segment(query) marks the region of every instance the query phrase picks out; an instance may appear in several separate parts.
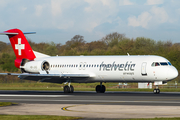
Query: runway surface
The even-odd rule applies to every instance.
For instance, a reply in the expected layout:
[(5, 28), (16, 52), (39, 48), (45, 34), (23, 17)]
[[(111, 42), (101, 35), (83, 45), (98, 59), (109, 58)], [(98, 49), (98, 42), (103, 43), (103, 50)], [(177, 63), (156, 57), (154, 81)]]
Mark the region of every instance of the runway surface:
[(149, 105), (168, 106), (180, 106), (180, 92), (162, 92), (159, 94), (154, 94), (151, 92), (108, 92), (104, 93), (88, 92), (76, 92), (68, 94), (62, 93), (64, 92), (50, 91), (7, 91), (1, 90), (0, 93), (0, 101), (5, 102), (27, 103), (40, 104), (96, 104), (115, 105), (146, 105), (151, 106)]
[(8, 91), (0, 90), (0, 102), (14, 102), (20, 104), (13, 106), (0, 107), (0, 114), (26, 115), (51, 115), (70, 116), (74, 116), (88, 118), (97, 119), (101, 118), (105, 119), (118, 118), (144, 118), (167, 117), (180, 117), (180, 92), (163, 92), (159, 94), (154, 94), (151, 92), (108, 92), (104, 93), (88, 92), (76, 92), (69, 94), (64, 94), (63, 92), (51, 91)]

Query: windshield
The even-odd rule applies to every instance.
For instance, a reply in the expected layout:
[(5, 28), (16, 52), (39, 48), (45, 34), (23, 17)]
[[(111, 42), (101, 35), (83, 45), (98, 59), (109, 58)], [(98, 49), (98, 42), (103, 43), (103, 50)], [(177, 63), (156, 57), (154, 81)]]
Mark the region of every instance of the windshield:
[(154, 67), (155, 66), (169, 66), (167, 65), (171, 66), (171, 63), (169, 62), (154, 62), (150, 65)]
[(171, 67), (172, 64), (169, 62), (168, 63)]
[(168, 63), (164, 62), (159, 63), (162, 65), (160, 66), (168, 66)]

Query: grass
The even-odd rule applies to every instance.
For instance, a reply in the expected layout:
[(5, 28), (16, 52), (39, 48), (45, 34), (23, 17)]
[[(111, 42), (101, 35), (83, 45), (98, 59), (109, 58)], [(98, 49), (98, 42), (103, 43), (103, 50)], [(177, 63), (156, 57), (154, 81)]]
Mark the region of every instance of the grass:
[(73, 120), (82, 119), (79, 117), (74, 117), (60, 116), (55, 116), (41, 115), (0, 115), (0, 119), (3, 120)]
[[(37, 90), (42, 91), (40, 90), (51, 91), (63, 91), (63, 84), (47, 83), (1, 83), (0, 86), (0, 90)], [(128, 85), (132, 87), (133, 88), (117, 88), (117, 83), (104, 83), (104, 84), (106, 87), (106, 91), (125, 91), (132, 92), (130, 91), (148, 92), (152, 92), (154, 88), (152, 89), (138, 89), (137, 87), (137, 83), (131, 84)], [(95, 91), (96, 84), (97, 85), (99, 85), (99, 83), (84, 83), (78, 84), (80, 83), (72, 83), (72, 84), (74, 87), (75, 91)], [(180, 88), (167, 88), (167, 85), (166, 88), (160, 88), (161, 92), (180, 92)]]
[(144, 118), (132, 119), (124, 119), (127, 120), (180, 120), (180, 118), (178, 117), (174, 117), (176, 118)]
[[(0, 90), (31, 90), (46, 91), (63, 91), (63, 88), (57, 87), (47, 87), (49, 88), (45, 87), (1, 87)], [(125, 89), (117, 88), (107, 88), (106, 91), (117, 91), (132, 92), (151, 92), (154, 90), (152, 89), (146, 89), (130, 88), (123, 88)], [(161, 88), (161, 90), (160, 88), (161, 92), (180, 92), (180, 88), (174, 89), (176, 88)], [(84, 88), (86, 87), (78, 88), (74, 87), (74, 91), (95, 91), (95, 88)]]
[(0, 107), (5, 106), (16, 105), (18, 103), (6, 102), (0, 102)]
[[(80, 117), (74, 117), (60, 116), (40, 115), (0, 115), (0, 119), (5, 120), (72, 120), (83, 119)], [(180, 118), (139, 118), (137, 119), (123, 119), (126, 120), (179, 120)]]

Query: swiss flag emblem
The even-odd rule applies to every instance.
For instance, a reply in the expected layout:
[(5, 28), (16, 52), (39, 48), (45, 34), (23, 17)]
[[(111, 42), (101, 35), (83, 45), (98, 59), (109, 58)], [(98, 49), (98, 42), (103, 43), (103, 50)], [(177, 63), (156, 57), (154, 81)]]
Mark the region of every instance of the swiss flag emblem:
[(18, 51), (18, 55), (23, 55), (20, 53), (22, 52), (20, 51), (25, 49), (25, 44), (21, 44), (21, 38), (18, 38), (18, 44), (15, 44), (15, 49), (19, 50)]

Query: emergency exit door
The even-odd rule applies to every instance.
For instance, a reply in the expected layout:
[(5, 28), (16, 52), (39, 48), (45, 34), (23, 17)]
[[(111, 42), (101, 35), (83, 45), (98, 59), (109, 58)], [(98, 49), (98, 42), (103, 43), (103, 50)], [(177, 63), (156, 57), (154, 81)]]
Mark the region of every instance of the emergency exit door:
[(141, 68), (141, 72), (142, 76), (147, 76), (146, 67), (147, 63), (145, 62), (143, 62)]

